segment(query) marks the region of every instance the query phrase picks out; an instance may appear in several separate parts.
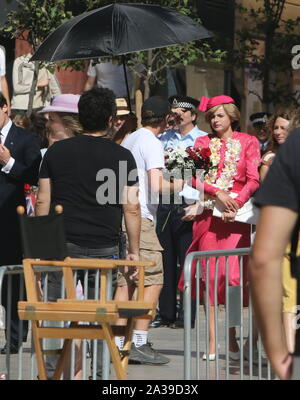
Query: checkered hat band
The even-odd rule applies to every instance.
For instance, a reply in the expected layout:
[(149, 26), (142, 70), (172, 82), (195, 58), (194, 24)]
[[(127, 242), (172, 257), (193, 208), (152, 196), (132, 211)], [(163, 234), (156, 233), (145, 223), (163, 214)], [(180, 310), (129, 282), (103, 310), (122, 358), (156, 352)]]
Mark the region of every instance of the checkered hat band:
[(173, 102), (171, 107), (174, 108), (182, 108), (195, 109), (195, 106), (193, 104), (186, 102), (179, 102), (175, 101)]
[(252, 124), (259, 123), (266, 123), (267, 122), (265, 118), (257, 118), (253, 120), (252, 123)]

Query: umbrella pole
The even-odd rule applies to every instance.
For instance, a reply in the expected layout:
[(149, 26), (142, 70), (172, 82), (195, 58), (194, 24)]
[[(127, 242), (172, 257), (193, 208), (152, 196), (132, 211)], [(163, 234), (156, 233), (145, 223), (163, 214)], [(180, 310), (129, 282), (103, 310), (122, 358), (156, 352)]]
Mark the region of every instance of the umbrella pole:
[(130, 98), (130, 94), (128, 80), (126, 68), (126, 60), (125, 55), (122, 55), (122, 59), (124, 75), (125, 79), (127, 94), (128, 103), (130, 114), (132, 111)]

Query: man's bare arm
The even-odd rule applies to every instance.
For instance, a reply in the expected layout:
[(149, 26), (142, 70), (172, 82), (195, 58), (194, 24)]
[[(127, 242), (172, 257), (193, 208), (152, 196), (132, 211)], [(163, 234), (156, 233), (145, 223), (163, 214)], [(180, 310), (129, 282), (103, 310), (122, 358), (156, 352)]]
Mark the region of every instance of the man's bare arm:
[(39, 187), (37, 196), (37, 200), (35, 209), (35, 213), (37, 216), (48, 215), (50, 210), (51, 198), (51, 182), (49, 178), (40, 178), (39, 181)]
[(97, 77), (91, 77), (89, 76), (86, 81), (85, 85), (84, 86), (84, 91), (87, 91), (93, 88), (95, 84), (96, 78)]
[(182, 179), (174, 179), (174, 182), (168, 181), (164, 179), (162, 172), (162, 170), (157, 168), (154, 168), (147, 171), (149, 185), (151, 189), (154, 193), (166, 194), (169, 193), (178, 192), (182, 190), (183, 184), (184, 183)]
[(138, 187), (134, 186), (125, 186), (123, 194), (123, 202), (124, 220), (127, 234), (128, 238), (128, 250), (129, 254), (134, 256), (135, 259), (138, 259), (139, 255), (140, 238), (141, 224), (141, 214), (140, 205), (138, 197)]
[(289, 209), (275, 206), (264, 206), (262, 208), (251, 256), (249, 273), (253, 304), (256, 318), (263, 340), (266, 352), (277, 375), (282, 379), (288, 378), (289, 374), (289, 367), (291, 360), (288, 356), (288, 350), (282, 326), (282, 260), (294, 226), (297, 219), (297, 213)]

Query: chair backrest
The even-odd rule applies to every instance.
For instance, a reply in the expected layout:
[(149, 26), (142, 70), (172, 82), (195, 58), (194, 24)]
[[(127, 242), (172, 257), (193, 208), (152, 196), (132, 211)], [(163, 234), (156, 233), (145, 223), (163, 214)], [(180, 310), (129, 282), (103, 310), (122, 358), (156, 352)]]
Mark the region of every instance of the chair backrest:
[(67, 251), (64, 227), (63, 222), (63, 213), (56, 213), (44, 216), (29, 217), (23, 213), (23, 207), (19, 206), (17, 210), (19, 215), (23, 253), (23, 258), (28, 258), (50, 260), (63, 260), (67, 255)]

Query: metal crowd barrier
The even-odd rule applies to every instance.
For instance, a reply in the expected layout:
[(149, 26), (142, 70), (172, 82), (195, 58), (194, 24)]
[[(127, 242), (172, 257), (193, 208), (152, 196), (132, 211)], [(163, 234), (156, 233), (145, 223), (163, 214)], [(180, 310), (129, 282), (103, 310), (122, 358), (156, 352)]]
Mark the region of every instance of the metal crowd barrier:
[[(186, 258), (184, 266), (184, 372), (184, 380), (198, 379), (214, 379), (219, 380), (242, 379), (275, 379), (274, 374), (267, 359), (263, 355), (262, 342), (258, 335), (258, 361), (253, 352), (253, 312), (250, 298), (248, 307), (243, 307), (243, 269), (244, 263), (250, 252), (249, 247), (240, 249), (198, 252), (191, 252)], [(205, 291), (205, 299), (200, 300), (200, 285), (204, 285), (200, 280), (202, 273), (201, 263), (205, 262), (206, 276), (206, 287), (209, 288), (209, 274), (211, 257), (215, 259), (214, 304), (217, 304), (218, 272), (220, 257), (225, 257), (225, 269), (226, 273), (225, 282), (225, 306), (214, 306), (214, 317), (216, 345), (215, 350), (215, 361), (203, 360), (203, 354), (209, 354), (209, 310), (210, 306), (209, 291)], [(238, 256), (240, 272), (240, 286), (229, 286), (229, 256)], [(236, 336), (240, 349), (240, 361), (232, 361), (229, 356), (229, 331), (230, 327), (238, 327)], [(191, 315), (192, 283), (195, 279), (196, 289), (196, 309), (195, 330), (191, 330)], [(249, 354), (244, 354), (244, 343), (249, 336)], [(196, 263), (195, 276), (192, 276), (192, 263)], [(207, 312), (203, 312), (204, 306)]]
[[(0, 354), (0, 379), (13, 380), (38, 380), (36, 363), (33, 342), (31, 335), (31, 325), (29, 320), (27, 340), (26, 345), (19, 339), (19, 347), (18, 354), (11, 355), (9, 351), (5, 354)], [(5, 323), (7, 342), (8, 348), (10, 344), (10, 330), (12, 287), (12, 275), (16, 274), (20, 275), (19, 300), (24, 300), (25, 296), (24, 289), (24, 278), (22, 266), (8, 266), (0, 267), (0, 305), (2, 305), (3, 283), (4, 277), (7, 276), (7, 306), (5, 311), (1, 306), (0, 335), (1, 350), (6, 342), (4, 328), (3, 324)], [(110, 355), (106, 342), (103, 343), (102, 355), (97, 354), (97, 348), (96, 344), (97, 340), (93, 340), (93, 347), (88, 340), (82, 340), (82, 363), (81, 367), (83, 380), (89, 379), (98, 380), (96, 367), (97, 357), (102, 357), (102, 379), (106, 380), (110, 379)], [(37, 271), (42, 273), (43, 285), (43, 295), (46, 302), (48, 295), (48, 276), (49, 272), (59, 271), (58, 267), (36, 267)], [(58, 347), (62, 347), (62, 340), (58, 339), (43, 339), (43, 346), (46, 347), (48, 355), (53, 355)], [(70, 369), (70, 375), (63, 379), (74, 379), (75, 363), (75, 346), (73, 340), (72, 347)], [(84, 278), (82, 283), (84, 298), (87, 298), (88, 278), (88, 271), (84, 271)], [(99, 270), (95, 277), (95, 299), (99, 294)], [(112, 276), (110, 272), (107, 297), (112, 299)], [(23, 327), (24, 321), (19, 321), (19, 327), (18, 332), (19, 338), (23, 337)], [(64, 298), (64, 285), (62, 276), (62, 286), (61, 297)], [(77, 280), (77, 272), (75, 272), (74, 279)], [(49, 326), (54, 322), (49, 321)], [(7, 315), (5, 318), (3, 312)], [(87, 364), (92, 364), (91, 367)]]

